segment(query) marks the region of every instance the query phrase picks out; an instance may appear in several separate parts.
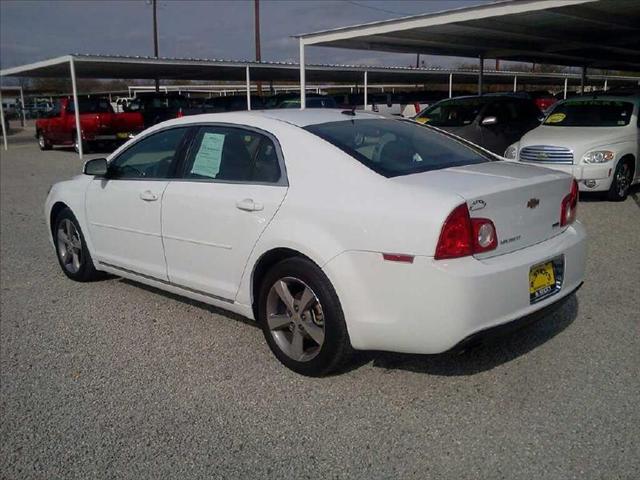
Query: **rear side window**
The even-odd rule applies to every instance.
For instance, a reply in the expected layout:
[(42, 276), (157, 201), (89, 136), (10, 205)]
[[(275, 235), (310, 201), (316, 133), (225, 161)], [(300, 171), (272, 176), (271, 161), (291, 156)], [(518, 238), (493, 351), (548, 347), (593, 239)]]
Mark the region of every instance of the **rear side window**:
[(365, 119), (333, 122), (306, 126), (306, 130), (317, 135), (341, 149), (368, 167), (385, 176), (390, 177), (446, 168), (486, 162), (492, 159), (464, 143), (445, 134), (409, 121), (378, 119)]
[(271, 139), (265, 135), (254, 131), (236, 128), (211, 126), (201, 128), (193, 141), (183, 172), (183, 178), (201, 180), (226, 181), (253, 183), (278, 183), (282, 177), (279, 159), (276, 147)]
[(416, 120), (421, 123), (429, 123), (430, 125), (444, 127), (459, 127), (472, 124), (483, 108), (487, 104), (486, 100), (473, 98), (474, 99), (445, 100), (427, 109), (416, 117)]

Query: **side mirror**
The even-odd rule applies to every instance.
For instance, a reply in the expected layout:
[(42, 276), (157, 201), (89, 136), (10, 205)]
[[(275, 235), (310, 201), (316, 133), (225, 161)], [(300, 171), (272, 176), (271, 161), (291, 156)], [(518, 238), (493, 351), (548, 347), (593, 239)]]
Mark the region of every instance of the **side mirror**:
[(83, 173), (87, 175), (98, 176), (106, 176), (108, 167), (107, 160), (104, 158), (98, 158), (87, 161), (84, 165), (83, 169)]
[(483, 126), (487, 126), (496, 125), (498, 122), (497, 117), (493, 116), (487, 116), (481, 121), (481, 125)]

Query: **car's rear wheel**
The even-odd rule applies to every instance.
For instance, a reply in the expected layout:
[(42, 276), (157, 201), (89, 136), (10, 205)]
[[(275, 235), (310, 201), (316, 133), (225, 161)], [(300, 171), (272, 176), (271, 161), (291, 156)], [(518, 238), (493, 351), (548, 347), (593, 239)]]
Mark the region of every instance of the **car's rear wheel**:
[(66, 208), (57, 215), (54, 225), (53, 232), (53, 237), (58, 260), (64, 274), (71, 279), (82, 282), (95, 280), (103, 276), (95, 268), (84, 237), (77, 220), (70, 209)]
[(258, 315), (266, 340), (275, 356), (286, 366), (297, 373), (309, 376), (321, 376), (336, 370), (345, 364), (351, 356), (352, 350), (340, 302), (329, 280), (319, 267), (309, 260), (302, 258), (289, 258), (275, 265), (266, 275), (262, 283), (259, 296)]
[[(73, 147), (75, 152), (78, 153), (80, 152), (80, 140), (76, 132), (74, 132), (73, 137)], [(90, 147), (88, 143), (89, 142), (83, 141), (82, 144), (83, 153), (85, 153), (85, 154), (90, 152)]]
[(607, 195), (608, 199), (612, 201), (623, 201), (627, 198), (629, 189), (633, 179), (632, 161), (623, 158), (618, 164), (614, 173), (613, 180)]
[(38, 143), (40, 150), (45, 151), (45, 150), (49, 150), (51, 149), (51, 145), (44, 135), (43, 132), (38, 132)]

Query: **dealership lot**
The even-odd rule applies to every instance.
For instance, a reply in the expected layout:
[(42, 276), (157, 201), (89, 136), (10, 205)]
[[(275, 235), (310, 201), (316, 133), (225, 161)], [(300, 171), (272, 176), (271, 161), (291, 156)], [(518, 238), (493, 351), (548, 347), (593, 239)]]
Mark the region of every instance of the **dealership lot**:
[(82, 164), (71, 150), (39, 151), (30, 131), (10, 137), (12, 149), (1, 154), (1, 335), (0, 354), (2, 415), (0, 453), (3, 474), (10, 478), (266, 478), (634, 478), (640, 468), (639, 428), (640, 366), (640, 190), (636, 187), (625, 203), (609, 203), (589, 196), (581, 202), (578, 215), (590, 235), (586, 284), (573, 299), (547, 320), (494, 344), (461, 355), (417, 356), (378, 353), (362, 355), (347, 373), (323, 379), (304, 378), (285, 369), (271, 356), (260, 331), (248, 321), (225, 312), (117, 278), (89, 284), (72, 283), (60, 271), (47, 238), (42, 206), (49, 185), (79, 172)]

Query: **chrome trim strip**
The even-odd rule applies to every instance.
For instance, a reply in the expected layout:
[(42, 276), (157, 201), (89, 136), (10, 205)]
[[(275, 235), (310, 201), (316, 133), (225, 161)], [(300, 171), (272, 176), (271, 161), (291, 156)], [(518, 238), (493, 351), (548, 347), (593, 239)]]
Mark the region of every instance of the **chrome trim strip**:
[(110, 268), (141, 277), (160, 283), (187, 291), (196, 294), (212, 298), (213, 299), (227, 303), (234, 303), (233, 300), (222, 297), (199, 290), (188, 287), (168, 281), (149, 275), (144, 274), (125, 268), (102, 261), (99, 261), (100, 264)]
[(133, 233), (149, 236), (157, 237), (161, 237), (161, 234), (152, 233), (130, 228), (117, 226), (106, 224), (95, 222), (90, 222), (91, 225), (97, 227), (106, 228), (123, 231)]
[(178, 241), (185, 242), (194, 244), (207, 246), (225, 249), (229, 250), (233, 249), (231, 245), (221, 244), (196, 240), (188, 239), (180, 237), (164, 234), (162, 238)]

